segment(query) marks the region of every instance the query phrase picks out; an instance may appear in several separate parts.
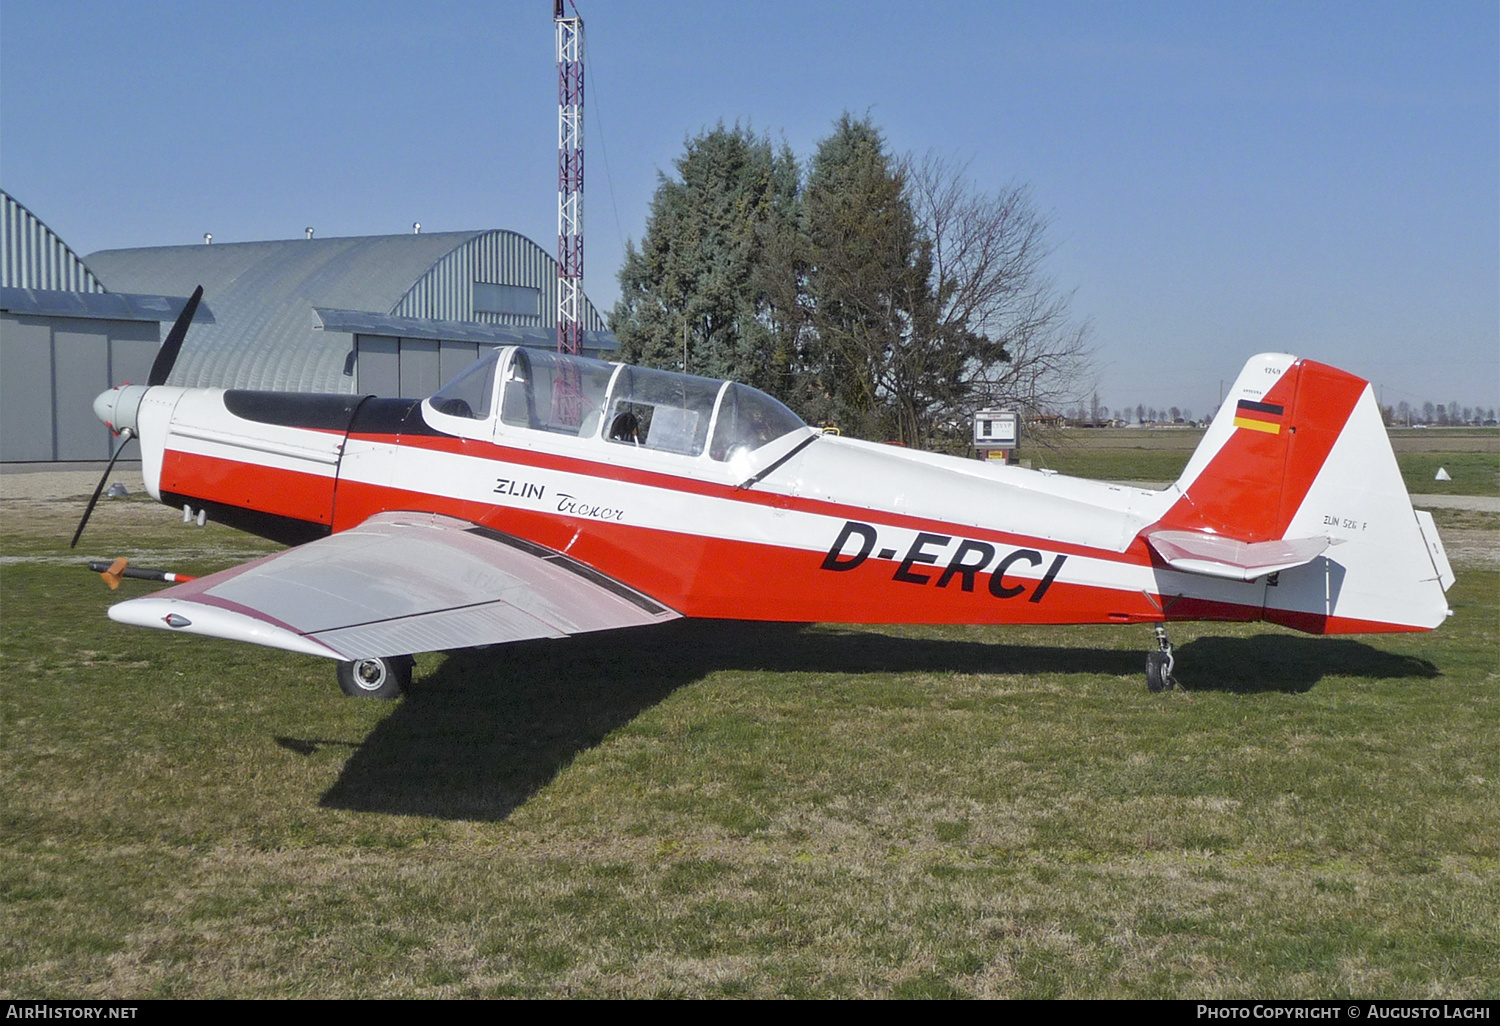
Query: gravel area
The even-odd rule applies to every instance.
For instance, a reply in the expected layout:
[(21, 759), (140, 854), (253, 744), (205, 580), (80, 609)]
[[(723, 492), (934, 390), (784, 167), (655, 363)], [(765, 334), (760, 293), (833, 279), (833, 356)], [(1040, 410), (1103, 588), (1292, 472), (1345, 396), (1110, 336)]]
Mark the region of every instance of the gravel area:
[[(86, 500), (97, 484), (105, 465), (102, 461), (88, 469), (54, 469), (56, 464), (26, 465), (24, 469), (6, 468), (0, 471), (0, 499), (59, 499), (81, 496)], [(139, 463), (132, 465), (121, 462), (110, 475), (110, 482), (119, 481), (133, 494), (145, 491)]]
[(1411, 497), (1414, 506), (1419, 509), (1455, 509), (1485, 512), (1500, 512), (1500, 496), (1429, 495), (1419, 494)]

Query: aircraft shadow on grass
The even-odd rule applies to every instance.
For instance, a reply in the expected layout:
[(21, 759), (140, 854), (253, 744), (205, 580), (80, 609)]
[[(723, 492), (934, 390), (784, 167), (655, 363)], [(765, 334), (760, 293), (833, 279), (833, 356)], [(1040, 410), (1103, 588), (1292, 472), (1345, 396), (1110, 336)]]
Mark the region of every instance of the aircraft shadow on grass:
[[(401, 704), (355, 748), (338, 781), (321, 798), (323, 807), (453, 819), (503, 820), (549, 783), (576, 757), (679, 688), (717, 670), (823, 673), (1096, 674), (1131, 677), (1132, 696), (1146, 702), (1142, 651), (1012, 645), (945, 639), (902, 638), (853, 628), (847, 631), (810, 630), (795, 624), (685, 620), (656, 627), (453, 652), (434, 672), (421, 676)], [(1178, 648), (1178, 676), (1188, 689), (1251, 693), (1267, 691), (1306, 692), (1324, 676), (1431, 677), (1439, 672), (1428, 662), (1382, 652), (1357, 641), (1266, 635), (1249, 638), (1202, 638)], [(304, 755), (334, 741), (277, 737), (280, 746)]]

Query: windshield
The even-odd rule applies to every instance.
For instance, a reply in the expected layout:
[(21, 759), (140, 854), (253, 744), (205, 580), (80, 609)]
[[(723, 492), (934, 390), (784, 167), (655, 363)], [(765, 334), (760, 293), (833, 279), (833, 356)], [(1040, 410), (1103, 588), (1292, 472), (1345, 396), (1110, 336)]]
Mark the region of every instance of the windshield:
[(490, 414), (494, 378), (499, 359), (499, 350), (491, 350), (483, 357), (471, 365), (431, 397), (432, 408), (446, 415), (481, 420), (487, 419)]

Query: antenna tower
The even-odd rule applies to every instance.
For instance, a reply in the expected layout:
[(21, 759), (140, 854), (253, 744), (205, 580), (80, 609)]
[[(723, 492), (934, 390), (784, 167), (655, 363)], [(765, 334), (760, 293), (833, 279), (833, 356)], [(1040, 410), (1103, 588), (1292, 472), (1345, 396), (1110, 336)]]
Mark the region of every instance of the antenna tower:
[[(557, 351), (577, 354), (580, 350), (583, 266), (584, 261), (583, 228), (584, 153), (583, 146), (584, 72), (582, 58), (583, 21), (569, 0), (554, 0), (558, 73), (558, 292)], [(565, 5), (573, 7), (573, 17), (566, 16)]]

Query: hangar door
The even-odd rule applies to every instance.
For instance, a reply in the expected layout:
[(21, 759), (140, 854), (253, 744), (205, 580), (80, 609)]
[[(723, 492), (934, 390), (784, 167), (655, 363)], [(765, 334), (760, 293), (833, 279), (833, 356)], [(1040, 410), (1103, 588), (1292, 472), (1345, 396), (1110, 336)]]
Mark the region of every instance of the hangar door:
[(107, 428), (94, 417), (91, 404), (96, 395), (118, 384), (145, 381), (160, 344), (160, 328), (156, 321), (123, 321), (7, 315), (0, 319), (0, 462), (96, 461), (110, 458), (115, 444)]
[(356, 390), (362, 394), (372, 394), (383, 397), (423, 398), (432, 394), (476, 360), (480, 349), (479, 343), (393, 337), (356, 334)]

